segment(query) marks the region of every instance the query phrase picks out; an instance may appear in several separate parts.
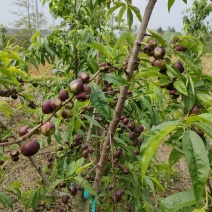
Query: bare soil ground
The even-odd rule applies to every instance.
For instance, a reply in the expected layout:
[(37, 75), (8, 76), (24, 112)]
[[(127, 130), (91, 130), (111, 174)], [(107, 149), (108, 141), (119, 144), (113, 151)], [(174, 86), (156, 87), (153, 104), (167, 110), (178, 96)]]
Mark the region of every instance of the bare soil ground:
[(36, 78), (49, 77), (51, 76), (51, 71), (52, 67), (48, 62), (45, 66), (41, 64), (38, 66), (38, 70), (32, 65), (30, 65), (29, 70), (29, 74), (30, 74), (32, 78)]
[(210, 75), (212, 75), (212, 53), (208, 53), (204, 55), (201, 59), (203, 64), (204, 72)]
[[(15, 181), (20, 181), (22, 185), (21, 188), (22, 192), (23, 192), (29, 189), (36, 189), (39, 177), (36, 171), (31, 165), (29, 160), (25, 157), (21, 155), (19, 161), (15, 162), (11, 162), (11, 160), (6, 161), (1, 168), (2, 168), (6, 171), (3, 177), (2, 182), (0, 186), (0, 190), (5, 187), (6, 183), (11, 183)], [(182, 158), (174, 167), (177, 177), (173, 179), (172, 183), (165, 193), (159, 193), (154, 196), (154, 199), (161, 197), (165, 197), (177, 192), (183, 191), (191, 186), (191, 182), (189, 176), (188, 170), (184, 159)], [(48, 63), (46, 66), (40, 65), (38, 71), (31, 65), (29, 72), (34, 78), (38, 78), (47, 77), (51, 76), (51, 67)], [(158, 161), (163, 162), (168, 162), (168, 156), (172, 149), (168, 147), (161, 143), (157, 153), (157, 157)], [(50, 152), (52, 152), (54, 147), (52, 146), (40, 150), (36, 157), (38, 160), (40, 165), (43, 166), (46, 164), (46, 159)], [(34, 210), (30, 209), (25, 209), (23, 205), (15, 198), (14, 210), (4, 209), (0, 207), (0, 212), (30, 212)], [(204, 69), (207, 74), (212, 74), (212, 54), (207, 54), (202, 58)], [(52, 203), (52, 207), (49, 209), (46, 208), (41, 204), (37, 211), (38, 212), (45, 212), (49, 211), (52, 212), (56, 212), (56, 208), (61, 205), (60, 199)], [(5, 147), (5, 154), (9, 155), (10, 150), (18, 147), (17, 145)], [(10, 122), (11, 127), (15, 129), (13, 117)], [(10, 100), (6, 99), (12, 104), (16, 104), (14, 100)], [(19, 113), (20, 118), (26, 119)]]

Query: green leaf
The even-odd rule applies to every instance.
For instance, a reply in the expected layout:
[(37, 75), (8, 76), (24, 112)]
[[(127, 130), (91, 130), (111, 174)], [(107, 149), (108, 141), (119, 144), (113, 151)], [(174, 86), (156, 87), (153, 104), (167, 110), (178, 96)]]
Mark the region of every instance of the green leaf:
[(127, 85), (128, 83), (124, 78), (120, 76), (115, 74), (116, 73), (107, 73), (109, 74), (105, 74), (104, 77), (105, 80), (112, 83), (116, 85), (123, 86), (123, 85)]
[(194, 209), (193, 212), (206, 212), (206, 210), (202, 208), (200, 209)]
[(77, 176), (78, 177), (74, 177), (74, 180), (79, 184), (86, 190), (87, 190), (90, 195), (98, 196), (97, 195), (96, 191), (95, 191), (92, 187), (89, 182), (81, 177)]
[(77, 166), (75, 167), (79, 167), (82, 166), (85, 160), (84, 158), (81, 158), (77, 160), (76, 163)]
[(192, 88), (190, 81), (187, 86), (187, 91), (188, 95), (185, 95), (183, 98), (184, 103), (185, 107), (186, 110), (189, 111), (191, 110), (195, 102), (195, 95)]
[(10, 52), (12, 54), (14, 55), (12, 55), (8, 54), (7, 57), (11, 59), (15, 60), (27, 66), (28, 66), (28, 64), (20, 58), (16, 51), (10, 50), (7, 51)]
[(166, 42), (160, 34), (153, 30), (149, 29), (148, 30), (153, 37), (164, 47), (166, 46)]
[(130, 193), (134, 193), (132, 195), (136, 197), (138, 200), (140, 198), (141, 194), (141, 188), (140, 190), (141, 184), (139, 180), (139, 175), (132, 174), (130, 177), (131, 177), (131, 182), (132, 182), (134, 189), (133, 187), (133, 192)]
[(171, 123), (170, 123), (164, 126), (163, 124), (161, 128), (155, 135), (152, 135), (152, 137), (149, 142), (145, 150), (144, 151), (140, 160), (141, 170), (141, 176), (142, 182), (148, 167), (151, 159), (154, 154), (156, 151), (159, 145), (164, 138), (177, 127), (177, 126)]
[(21, 198), (22, 197), (21, 186), (21, 182), (17, 181), (14, 181), (14, 182), (7, 184), (11, 189), (10, 192), (12, 190), (15, 195), (17, 195), (18, 198)]
[(130, 33), (128, 32), (126, 33), (119, 39), (118, 40), (114, 47), (113, 46), (112, 55), (115, 56), (115, 53), (116, 51), (123, 43), (130, 35)]
[(169, 145), (173, 145), (173, 143), (175, 147), (177, 142), (178, 143), (182, 138), (182, 136), (184, 132), (183, 128), (179, 128), (174, 132), (173, 132), (165, 142), (165, 143)]
[(196, 97), (197, 99), (208, 112), (212, 113), (212, 97), (209, 95), (204, 93), (196, 92)]
[(13, 129), (8, 129), (10, 130), (7, 130), (2, 133), (1, 133), (0, 137), (2, 138), (0, 139), (5, 139), (6, 138), (11, 134), (12, 130)]
[(68, 164), (68, 166), (66, 170), (66, 176), (67, 178), (74, 174), (76, 170), (76, 163), (77, 162), (73, 161), (72, 162)]
[(53, 142), (52, 141), (51, 136), (48, 136), (47, 139), (48, 146), (49, 145)]
[(183, 156), (183, 153), (176, 148), (174, 148), (170, 154), (169, 157), (169, 166), (171, 167), (176, 163), (180, 160), (179, 159)]
[(139, 77), (162, 77), (167, 78), (167, 76), (163, 74), (161, 74), (157, 71), (147, 71), (149, 72), (146, 71), (144, 72), (142, 72), (137, 75)]
[(150, 177), (150, 178), (155, 184), (159, 190), (160, 191), (165, 192), (165, 188), (163, 186), (159, 181), (159, 180), (153, 177)]
[(40, 31), (36, 31), (32, 36), (31, 39), (31, 43), (34, 43), (38, 36), (40, 36)]
[(177, 91), (185, 95), (188, 95), (187, 90), (185, 84), (181, 81), (175, 81), (173, 84)]
[(85, 169), (92, 165), (94, 163), (91, 162), (87, 164), (86, 164), (83, 166), (77, 168), (75, 172), (76, 174), (80, 173)]
[(101, 115), (107, 119), (111, 119), (111, 110), (108, 103), (106, 98), (103, 92), (98, 86), (98, 85), (94, 83), (90, 86), (91, 88), (90, 100), (92, 104), (97, 110)]
[(52, 49), (50, 49), (48, 45), (45, 45), (46, 52), (47, 51), (50, 55), (52, 58), (53, 56), (54, 58), (55, 54)]
[[(200, 77), (204, 79), (206, 79), (212, 81), (212, 76), (205, 74), (198, 73), (200, 74), (198, 74), (199, 76)], [(192, 76), (196, 77), (196, 73), (191, 73), (191, 77)]]
[(184, 53), (176, 51), (175, 54), (177, 54), (186, 64), (190, 69), (192, 71), (198, 74), (199, 73), (201, 73), (201, 67), (200, 69), (199, 65), (195, 64), (193, 59), (191, 57)]
[(130, 7), (134, 12), (136, 16), (140, 22), (142, 21), (142, 17), (141, 16), (140, 11), (137, 7), (130, 5)]
[(38, 71), (38, 65), (34, 58), (29, 56), (28, 57), (30, 61), (35, 67)]
[[(83, 121), (77, 116), (76, 115), (75, 127), (76, 132), (81, 126), (85, 128), (85, 125)], [(79, 123), (79, 127), (76, 126), (77, 124), (78, 123)]]
[(207, 123), (211, 125), (212, 125), (212, 114), (208, 113), (204, 113), (196, 116), (194, 115), (193, 117), (193, 115), (188, 117), (186, 121), (187, 126), (188, 125), (194, 122), (198, 122), (201, 121), (205, 123)]
[[(68, 134), (67, 138), (68, 136), (68, 141), (69, 145), (71, 145), (73, 141), (72, 138), (72, 134), (74, 130), (74, 127), (72, 126), (75, 126), (75, 113), (71, 118), (69, 122), (68, 123)], [(74, 110), (73, 112), (75, 112)]]
[(149, 186), (153, 193), (154, 195), (155, 193), (155, 189), (154, 185), (152, 181), (149, 177), (145, 175), (144, 178), (144, 184), (145, 184)]
[(192, 183), (193, 190), (196, 198), (196, 202), (197, 204), (200, 200), (204, 191), (205, 185), (206, 184), (209, 170), (209, 161), (207, 156), (207, 152), (203, 143), (202, 139), (194, 131), (188, 130), (184, 133), (182, 140), (182, 143), (183, 149), (188, 166), (189, 171)]
[(207, 127), (209, 126), (203, 123), (198, 122), (194, 122), (194, 123), (191, 124), (197, 127), (197, 128), (203, 131), (205, 132), (203, 133), (206, 133), (212, 140), (212, 131), (210, 127)]
[(165, 78), (161, 78), (157, 83), (154, 83), (159, 86), (163, 86), (168, 84), (172, 82), (170, 79)]
[(65, 180), (63, 179), (59, 179), (55, 181), (54, 181), (49, 187), (50, 192), (52, 190), (58, 185)]
[(181, 33), (179, 32), (173, 32), (167, 31), (163, 34), (163, 38), (167, 41), (165, 42), (170, 43), (173, 39), (175, 37), (181, 36)]
[(171, 65), (166, 65), (166, 67), (168, 70), (169, 71), (181, 81), (183, 81), (183, 78), (181, 73), (175, 68), (173, 64)]
[(148, 99), (143, 96), (141, 96), (142, 103), (147, 109), (150, 115), (152, 120), (153, 120), (153, 109), (151, 104), (152, 103), (148, 101)]
[(197, 38), (193, 36), (189, 35), (186, 35), (181, 37), (179, 42), (178, 44), (185, 47), (190, 51), (195, 54), (197, 54), (196, 58), (195, 59), (195, 60), (201, 56), (203, 52), (203, 43)]
[(110, 54), (108, 53), (109, 51), (107, 47), (97, 42), (94, 42), (90, 44), (86, 44), (87, 46), (95, 49), (99, 51), (108, 59), (110, 59)]
[(1, 67), (0, 68), (0, 72), (4, 75), (9, 79), (11, 80), (11, 83), (13, 83), (19, 87), (19, 83), (15, 77), (10, 73), (10, 71), (5, 68)]
[(37, 189), (32, 199), (32, 207), (35, 212), (39, 203), (39, 192)]
[(2, 111), (5, 115), (7, 119), (9, 119), (11, 114), (12, 114), (13, 110), (12, 112), (12, 107), (11, 106), (8, 102), (4, 101), (2, 102), (0, 102), (0, 111)]
[(118, 23), (120, 24), (122, 20), (123, 15), (126, 9), (126, 5), (123, 5), (120, 10), (118, 16)]
[(92, 0), (92, 4), (95, 5), (95, 3), (98, 1), (96, 0)]
[(127, 23), (129, 27), (131, 27), (133, 22), (133, 15), (131, 10), (128, 6), (127, 11)]
[(24, 79), (26, 79), (26, 77), (27, 73), (23, 71), (22, 70), (17, 68), (18, 67), (11, 66), (7, 69), (13, 74), (16, 73), (21, 77)]
[(2, 192), (0, 192), (0, 201), (4, 207), (9, 207), (13, 209), (13, 199), (9, 196), (6, 194)]
[(34, 210), (35, 211), (38, 205), (39, 199), (39, 194), (38, 190), (33, 190), (33, 192), (32, 190), (28, 200), (27, 201), (26, 208), (28, 208), (32, 207)]
[(102, 129), (102, 127), (96, 120), (91, 117), (84, 114), (81, 115), (84, 116), (89, 122), (98, 127)]
[(170, 10), (173, 5), (175, 1), (176, 0), (168, 0), (168, 10), (170, 13)]
[(158, 212), (176, 212), (180, 210), (182, 208), (188, 206), (194, 205), (196, 201), (195, 202), (195, 198), (194, 193), (192, 189), (189, 189), (189, 190), (173, 194), (174, 195), (168, 196), (168, 197), (164, 199), (160, 205)]
[(126, 4), (122, 3), (117, 3), (115, 6), (109, 9), (106, 16), (108, 17), (118, 8)]

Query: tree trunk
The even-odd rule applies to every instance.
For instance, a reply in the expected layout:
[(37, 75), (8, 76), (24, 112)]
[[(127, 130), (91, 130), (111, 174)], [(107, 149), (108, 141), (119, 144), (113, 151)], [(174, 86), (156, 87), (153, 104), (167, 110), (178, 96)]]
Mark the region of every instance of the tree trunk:
[[(126, 99), (129, 86), (125, 86), (121, 87), (119, 96), (118, 101), (115, 108), (113, 118), (109, 126), (106, 139), (104, 143), (103, 144), (103, 148), (102, 150), (100, 159), (96, 170), (96, 174), (94, 182), (93, 187), (97, 192), (98, 194), (101, 190), (102, 183), (102, 179), (105, 167), (108, 161), (108, 156), (110, 149), (110, 140), (112, 140), (113, 141), (117, 126), (118, 126), (120, 116)], [(140, 50), (140, 43), (143, 39), (145, 35), (147, 27), (154, 7), (157, 0), (149, 0), (149, 1), (146, 7), (142, 23), (141, 23), (134, 46), (131, 53), (128, 64), (126, 72), (126, 77), (125, 77), (128, 82), (132, 81), (131, 80), (134, 69), (137, 56)]]

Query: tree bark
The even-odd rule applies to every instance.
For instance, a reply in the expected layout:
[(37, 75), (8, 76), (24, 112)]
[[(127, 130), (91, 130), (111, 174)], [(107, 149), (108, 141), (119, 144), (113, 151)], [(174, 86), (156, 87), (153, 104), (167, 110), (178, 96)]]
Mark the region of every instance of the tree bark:
[[(108, 154), (110, 150), (110, 137), (113, 140), (119, 121), (124, 104), (127, 97), (127, 93), (129, 88), (129, 84), (128, 86), (123, 86), (121, 87), (119, 96), (115, 109), (114, 113), (113, 118), (109, 126), (106, 139), (104, 143), (103, 142), (103, 147), (98, 165), (96, 171), (95, 179), (93, 184), (93, 188), (99, 193), (101, 191), (103, 172), (104, 174), (104, 169), (108, 161)], [(140, 42), (142, 42), (143, 38), (144, 38), (149, 21), (154, 7), (157, 0), (149, 0), (149, 1), (146, 7), (142, 22), (139, 29), (131, 54), (129, 59), (125, 77), (128, 82), (130, 82), (132, 77), (136, 61), (136, 59), (140, 50)]]

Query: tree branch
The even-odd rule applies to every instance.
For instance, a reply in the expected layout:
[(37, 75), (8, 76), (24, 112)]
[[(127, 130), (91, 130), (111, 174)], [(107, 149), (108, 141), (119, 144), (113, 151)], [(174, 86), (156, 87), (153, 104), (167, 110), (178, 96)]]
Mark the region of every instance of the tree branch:
[[(16, 140), (9, 142), (4, 142), (0, 143), (0, 146), (6, 146), (11, 145), (22, 142), (23, 141), (31, 137), (43, 124), (51, 120), (51, 119), (57, 112), (59, 110), (66, 104), (68, 103), (73, 99), (74, 95), (72, 95), (69, 99), (64, 102), (61, 106), (56, 109), (55, 110), (52, 114), (43, 121), (30, 130), (28, 133), (21, 137), (18, 137), (17, 134), (15, 138), (14, 136), (12, 137)], [(8, 129), (8, 128), (7, 124), (2, 121), (4, 120), (0, 119), (0, 123), (4, 126), (4, 124), (5, 124), (5, 128)]]
[[(99, 193), (101, 189), (103, 173), (104, 173), (104, 169), (108, 160), (108, 154), (110, 150), (110, 135), (113, 142), (115, 132), (118, 125), (122, 110), (124, 106), (125, 101), (127, 97), (127, 93), (129, 88), (129, 84), (128, 86), (125, 86), (121, 87), (119, 96), (118, 101), (116, 105), (113, 117), (113, 119), (110, 124), (105, 142), (103, 143), (103, 147), (100, 159), (96, 170), (96, 174), (93, 186), (95, 190)], [(146, 7), (143, 19), (138, 32), (137, 37), (135, 42), (129, 59), (125, 77), (128, 82), (130, 82), (132, 77), (135, 65), (135, 62), (138, 54), (140, 50), (140, 44), (138, 43), (142, 42), (143, 38), (144, 38), (149, 21), (154, 7), (157, 0), (149, 0), (149, 1)]]
[[(50, 186), (51, 184), (46, 175), (43, 171), (42, 169), (35, 158), (36, 157), (31, 156), (30, 158), (29, 156), (29, 159), (34, 167), (37, 171), (43, 181), (43, 182), (46, 186)], [(7, 124), (6, 123), (6, 122), (1, 119), (0, 118), (0, 122), (2, 126), (6, 129), (9, 129)], [(19, 139), (17, 134), (13, 131), (12, 130), (11, 134), (13, 138), (17, 140)], [(18, 145), (21, 147), (21, 143), (19, 141)]]

